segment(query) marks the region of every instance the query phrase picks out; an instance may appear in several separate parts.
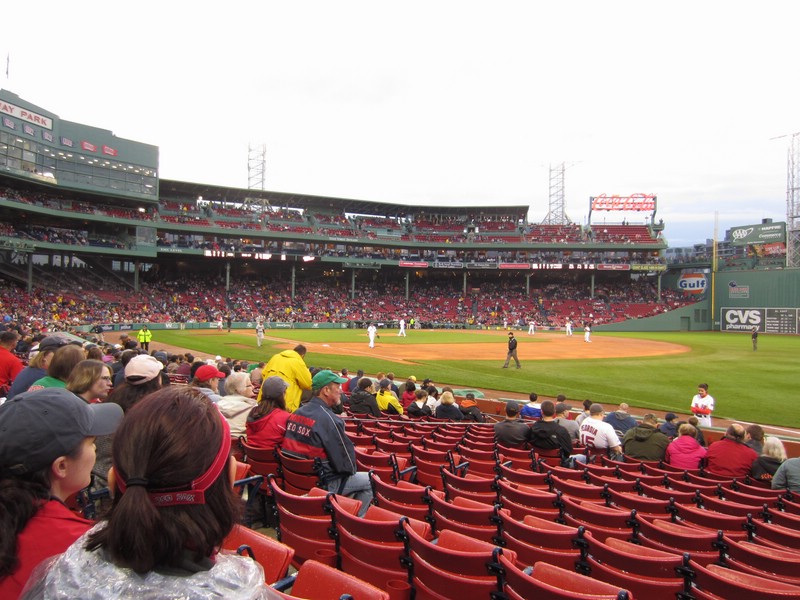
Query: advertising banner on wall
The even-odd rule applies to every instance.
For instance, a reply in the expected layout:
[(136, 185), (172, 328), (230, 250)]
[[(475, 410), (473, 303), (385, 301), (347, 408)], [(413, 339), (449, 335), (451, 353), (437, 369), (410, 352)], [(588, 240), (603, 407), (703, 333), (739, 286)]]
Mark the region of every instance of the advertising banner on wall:
[(733, 246), (740, 246), (756, 244), (778, 243), (785, 242), (786, 238), (786, 223), (774, 223), (750, 225), (734, 228), (729, 231), (729, 237)]
[(704, 272), (695, 270), (683, 270), (677, 282), (677, 290), (683, 292), (688, 295), (696, 296), (700, 296), (705, 293), (708, 287), (708, 280), (707, 276)]
[(724, 332), (750, 332), (754, 326), (759, 333), (787, 334), (798, 334), (798, 320), (800, 312), (797, 308), (722, 308), (720, 314), (720, 330)]

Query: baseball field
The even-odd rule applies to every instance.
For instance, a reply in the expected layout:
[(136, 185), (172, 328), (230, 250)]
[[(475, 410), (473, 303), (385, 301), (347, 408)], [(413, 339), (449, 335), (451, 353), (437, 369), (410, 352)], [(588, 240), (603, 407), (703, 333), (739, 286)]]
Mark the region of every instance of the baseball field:
[(760, 335), (758, 351), (753, 351), (749, 335), (711, 332), (629, 333), (593, 333), (591, 343), (586, 343), (580, 330), (570, 337), (561, 332), (538, 332), (530, 337), (525, 331), (515, 331), (522, 368), (501, 369), (506, 353), (507, 331), (410, 330), (407, 337), (397, 337), (397, 330), (381, 330), (375, 348), (370, 350), (365, 330), (268, 329), (262, 348), (258, 348), (253, 330), (235, 330), (231, 333), (213, 330), (157, 331), (150, 349), (165, 346), (211, 355), (265, 362), (274, 353), (301, 343), (308, 347), (306, 363), (310, 366), (364, 371), (369, 374), (393, 371), (400, 382), (410, 375), (432, 378), (437, 384), (523, 394), (533, 391), (545, 396), (566, 395), (575, 407), (587, 397), (611, 407), (621, 402), (658, 412), (674, 411), (686, 415), (698, 383), (706, 382), (716, 401), (715, 417), (742, 420), (790, 428), (800, 428), (800, 403), (794, 396), (799, 372), (800, 337)]

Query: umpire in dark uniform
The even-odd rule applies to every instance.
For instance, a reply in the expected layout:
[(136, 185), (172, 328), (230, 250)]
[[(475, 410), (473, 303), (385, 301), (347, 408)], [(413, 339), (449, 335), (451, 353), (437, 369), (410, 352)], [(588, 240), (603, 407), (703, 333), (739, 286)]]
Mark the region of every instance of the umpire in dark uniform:
[(503, 368), (508, 368), (510, 360), (513, 358), (516, 364), (517, 369), (521, 368), (520, 362), (517, 355), (517, 341), (515, 337), (513, 332), (508, 332), (508, 351), (506, 359)]

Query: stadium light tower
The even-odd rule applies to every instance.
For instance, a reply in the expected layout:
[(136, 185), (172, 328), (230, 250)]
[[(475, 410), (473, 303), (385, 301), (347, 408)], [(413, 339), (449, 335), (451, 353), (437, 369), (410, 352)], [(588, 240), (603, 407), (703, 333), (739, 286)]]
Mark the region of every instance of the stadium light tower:
[(800, 132), (791, 133), (787, 162), (787, 235), (786, 264), (787, 268), (800, 268)]
[(266, 153), (266, 144), (260, 144), (255, 146), (248, 144), (248, 189), (265, 190)]
[(564, 225), (572, 223), (565, 212), (565, 163), (562, 162), (556, 166), (550, 165), (549, 174), (549, 210), (542, 224), (551, 225)]
[[(258, 145), (248, 144), (248, 184), (247, 189), (252, 190), (265, 190), (266, 158), (266, 144), (263, 143)], [(268, 208), (269, 202), (261, 198), (246, 198), (244, 203), (246, 206), (253, 205), (257, 205), (264, 209)]]

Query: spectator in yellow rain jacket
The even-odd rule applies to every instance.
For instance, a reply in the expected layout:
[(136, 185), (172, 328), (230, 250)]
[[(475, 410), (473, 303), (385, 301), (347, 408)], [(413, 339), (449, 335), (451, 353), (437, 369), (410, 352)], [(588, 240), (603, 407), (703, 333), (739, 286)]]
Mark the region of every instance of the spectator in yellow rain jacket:
[[(284, 396), (287, 412), (293, 412), (300, 406), (303, 390), (310, 391), (312, 379), (310, 371), (304, 361), (304, 357), (307, 351), (306, 346), (298, 345), (292, 350), (286, 350), (272, 356), (262, 371), (264, 381), (271, 376), (278, 376), (289, 384)], [(261, 402), (261, 392), (259, 391), (258, 401)]]

